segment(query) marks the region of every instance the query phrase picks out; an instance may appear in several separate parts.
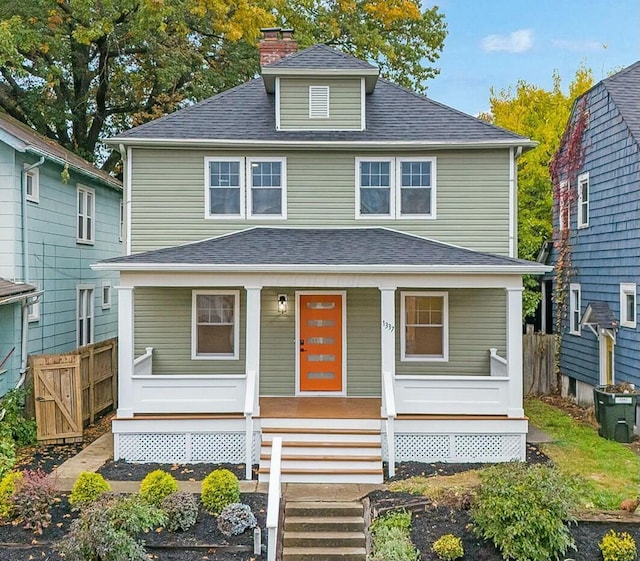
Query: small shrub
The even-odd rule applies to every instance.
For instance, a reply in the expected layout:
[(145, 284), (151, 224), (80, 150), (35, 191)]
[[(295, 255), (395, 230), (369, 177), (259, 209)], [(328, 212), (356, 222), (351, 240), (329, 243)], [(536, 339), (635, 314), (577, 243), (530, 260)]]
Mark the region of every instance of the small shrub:
[(11, 436), (0, 434), (0, 478), (11, 471), (15, 464), (17, 459), (16, 456), (15, 444)]
[(375, 520), (371, 526), (371, 531), (373, 542), (373, 550), (372, 561), (416, 561), (419, 557), (419, 553), (414, 547), (410, 537), (411, 519), (411, 514), (404, 511), (390, 513)]
[(161, 507), (167, 516), (167, 521), (166, 526), (167, 530), (174, 532), (181, 531), (186, 531), (193, 527), (197, 521), (198, 511), (198, 502), (196, 498), (193, 494), (185, 492), (176, 492), (166, 497), (162, 502)]
[(79, 517), (72, 522), (69, 532), (56, 546), (57, 551), (68, 561), (149, 561), (142, 542), (135, 538), (142, 532), (146, 532), (167, 522), (163, 511), (136, 495), (128, 496), (103, 496), (83, 509)]
[(51, 520), (50, 510), (56, 498), (55, 481), (53, 477), (41, 470), (24, 470), (22, 479), (16, 480), (15, 490), (13, 494), (13, 502), (17, 518), (22, 522), (24, 528), (31, 529), (38, 534), (42, 534), (43, 529), (47, 527)]
[(436, 540), (433, 544), (432, 549), (441, 560), (448, 561), (454, 561), (463, 557), (464, 555), (464, 550), (461, 538), (457, 537), (452, 534), (445, 534)]
[(22, 472), (17, 471), (6, 474), (0, 481), (0, 520), (12, 520), (16, 515), (15, 506), (13, 498), (16, 486), (23, 476)]
[(471, 510), (471, 515), (476, 535), (492, 541), (506, 559), (517, 561), (547, 561), (565, 553), (570, 547), (574, 548), (574, 541), (565, 522), (573, 521), (569, 510), (576, 505), (576, 496), (573, 481), (549, 465), (530, 465), (514, 462), (490, 467), (480, 473), (481, 484)]
[(218, 517), (217, 521), (218, 529), (226, 536), (240, 535), (248, 529), (256, 527), (257, 523), (256, 519), (249, 505), (238, 503), (231, 503), (224, 508)]
[(100, 473), (84, 472), (80, 474), (75, 482), (69, 498), (70, 505), (82, 507), (98, 499), (104, 493), (110, 491), (110, 485)]
[(208, 512), (215, 514), (219, 514), (224, 508), (230, 504), (239, 502), (240, 498), (239, 482), (235, 474), (226, 469), (217, 469), (212, 472), (203, 480), (202, 485), (201, 501)]
[(32, 419), (26, 419), (24, 416), (24, 405), (25, 399), (29, 390), (23, 388), (9, 390), (2, 398), (0, 402), (0, 410), (5, 409), (4, 419), (0, 423), (0, 434), (9, 437), (19, 446), (27, 446), (36, 443), (36, 422)]
[(634, 561), (637, 557), (636, 543), (633, 537), (629, 534), (625, 532), (617, 533), (611, 529), (602, 539), (599, 543), (599, 547), (602, 553), (604, 561)]
[(178, 492), (178, 487), (176, 479), (170, 474), (161, 470), (156, 470), (147, 474), (140, 484), (140, 494), (143, 499), (155, 506), (159, 507), (164, 499), (173, 493)]

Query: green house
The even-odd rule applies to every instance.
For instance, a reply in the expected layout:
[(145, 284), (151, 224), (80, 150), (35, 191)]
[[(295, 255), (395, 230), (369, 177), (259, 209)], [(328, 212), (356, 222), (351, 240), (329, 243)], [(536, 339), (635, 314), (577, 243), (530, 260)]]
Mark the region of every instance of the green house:
[(189, 462), (243, 462), (260, 465), (259, 479), (269, 479), (271, 439), (283, 436), (283, 481), (382, 482), (382, 461), (388, 461), (391, 474), (397, 461), (490, 462), (524, 458), (527, 423), (522, 406), (522, 275), (546, 271), (541, 265), (516, 259), (516, 159), (535, 143), (381, 79), (371, 64), (319, 44), (297, 53), (289, 31), (268, 30), (261, 44), (262, 76), (200, 103), (128, 131), (107, 141), (120, 148), (125, 162), (125, 191), (128, 231), (126, 256), (97, 263), (96, 271), (119, 271), (120, 390), (118, 415), (113, 424), (116, 458), (138, 461)]

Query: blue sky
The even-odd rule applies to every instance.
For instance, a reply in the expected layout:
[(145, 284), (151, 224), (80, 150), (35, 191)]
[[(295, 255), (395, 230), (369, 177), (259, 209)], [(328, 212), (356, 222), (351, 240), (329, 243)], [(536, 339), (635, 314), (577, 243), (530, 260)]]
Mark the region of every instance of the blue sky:
[(592, 69), (596, 82), (606, 77), (612, 70), (627, 66), (640, 59), (640, 0), (442, 0), (436, 3), (447, 20), (448, 32), (442, 57), (435, 64), (442, 70), (437, 77), (428, 81), (428, 97), (473, 115), (489, 109), (490, 87), (500, 90), (515, 85), (520, 80), (548, 89), (552, 87), (552, 72), (557, 69), (562, 79), (563, 91), (567, 89), (581, 63)]

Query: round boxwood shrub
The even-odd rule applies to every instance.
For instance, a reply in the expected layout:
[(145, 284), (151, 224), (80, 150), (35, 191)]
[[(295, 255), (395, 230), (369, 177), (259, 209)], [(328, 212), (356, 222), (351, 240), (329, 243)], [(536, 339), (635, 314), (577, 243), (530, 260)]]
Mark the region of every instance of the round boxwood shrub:
[(196, 498), (193, 494), (186, 492), (176, 492), (166, 497), (162, 502), (161, 507), (167, 516), (167, 521), (166, 526), (167, 530), (174, 532), (181, 531), (186, 531), (193, 527), (197, 520), (199, 506)]
[(598, 544), (603, 556), (603, 561), (635, 561), (637, 558), (636, 544), (634, 538), (628, 533), (624, 532), (618, 533), (611, 529), (602, 539)]
[(8, 472), (0, 481), (0, 520), (10, 520), (14, 519), (16, 515), (13, 497), (17, 484), (22, 480), (23, 476), (22, 471)]
[(84, 471), (80, 473), (74, 484), (72, 491), (69, 497), (69, 504), (81, 507), (95, 501), (103, 494), (111, 490), (110, 485), (101, 474), (97, 473)]
[(217, 469), (206, 476), (202, 483), (201, 501), (207, 511), (213, 514), (220, 514), (224, 508), (230, 504), (239, 502), (240, 498), (239, 482), (235, 474), (226, 469)]
[(464, 550), (461, 538), (457, 537), (452, 534), (445, 534), (436, 540), (432, 545), (432, 549), (439, 559), (446, 561), (454, 561), (463, 557), (464, 555)]
[(162, 470), (154, 470), (145, 476), (140, 485), (140, 495), (142, 499), (155, 506), (160, 507), (163, 500), (170, 495), (178, 491), (178, 485), (176, 479), (170, 474)]

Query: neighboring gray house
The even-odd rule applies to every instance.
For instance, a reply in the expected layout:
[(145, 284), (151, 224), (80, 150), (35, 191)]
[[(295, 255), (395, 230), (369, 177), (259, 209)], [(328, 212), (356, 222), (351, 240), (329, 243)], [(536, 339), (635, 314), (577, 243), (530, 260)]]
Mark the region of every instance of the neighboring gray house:
[(0, 396), (24, 381), (27, 355), (68, 352), (80, 346), (117, 336), (117, 297), (114, 290), (118, 277), (117, 272), (93, 272), (90, 263), (123, 254), (122, 227), (122, 186), (119, 181), (7, 115), (0, 113)]
[[(133, 129), (108, 141), (121, 149), (125, 162), (125, 195), (130, 236), (127, 256), (97, 264), (97, 271), (120, 271), (120, 385), (118, 414), (113, 426), (116, 459), (165, 462), (242, 461), (260, 464), (260, 479), (268, 479), (272, 436), (284, 436), (284, 481), (382, 481), (382, 460), (395, 461), (498, 461), (524, 458), (527, 427), (522, 400), (522, 274), (544, 272), (546, 267), (517, 259), (516, 158), (534, 142), (464, 114), (379, 78), (377, 67), (320, 44), (263, 66), (260, 77), (188, 108)], [(288, 32), (270, 30), (261, 44), (261, 53), (290, 53), (294, 44)]]
[(568, 314), (563, 326), (560, 354), (560, 368), (565, 380), (565, 390), (584, 404), (593, 403), (592, 387), (596, 385), (628, 382), (640, 387), (640, 328), (637, 297), (640, 280), (640, 61), (599, 82), (576, 101), (568, 127), (584, 114), (587, 125), (581, 140), (584, 153), (582, 165), (572, 177), (561, 176), (564, 197), (556, 202), (556, 209), (564, 209), (562, 220), (558, 211), (554, 220), (556, 244), (563, 233), (568, 242), (573, 272), (568, 288)]

